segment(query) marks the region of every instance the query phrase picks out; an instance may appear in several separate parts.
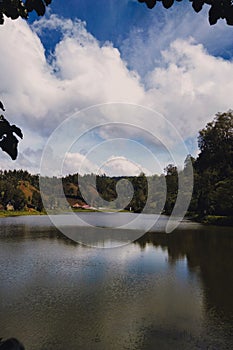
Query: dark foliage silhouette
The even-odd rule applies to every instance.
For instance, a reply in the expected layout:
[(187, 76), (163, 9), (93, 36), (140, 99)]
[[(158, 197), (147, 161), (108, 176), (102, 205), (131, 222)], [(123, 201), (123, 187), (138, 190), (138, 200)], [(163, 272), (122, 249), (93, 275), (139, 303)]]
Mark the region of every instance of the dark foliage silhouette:
[(1, 108), (4, 112), (5, 110), (5, 109), (2, 102), (0, 100), (0, 110)]
[[(0, 24), (4, 24), (4, 14), (8, 17), (14, 20), (20, 17), (26, 19), (28, 18), (28, 14), (35, 10), (38, 16), (42, 16), (45, 14), (46, 8), (53, 0), (23, 0), (25, 1), (17, 0), (0, 0)], [(232, 0), (189, 0), (192, 4), (192, 6), (195, 12), (200, 12), (205, 4), (206, 5), (210, 6), (209, 13), (209, 22), (211, 25), (216, 24), (219, 19), (225, 19), (228, 25), (233, 25), (233, 4)], [(174, 4), (175, 0), (137, 0), (141, 3), (146, 3), (147, 7), (150, 9), (154, 8), (157, 2), (162, 2), (163, 7), (167, 9), (171, 7)], [(176, 0), (177, 2), (181, 2), (183, 0)]]
[(19, 128), (15, 125), (10, 125), (10, 123), (5, 119), (3, 115), (1, 115), (0, 118), (0, 146), (4, 152), (6, 152), (14, 161), (17, 157), (18, 153), (17, 145), (18, 147), (18, 140), (14, 134), (18, 135), (22, 140), (23, 136), (21, 129)]
[(13, 20), (18, 18), (19, 17), (26, 19), (28, 18), (28, 14), (33, 11), (37, 11), (36, 12), (38, 16), (42, 16), (45, 14), (46, 6), (50, 4), (53, 0), (28, 0), (24, 1), (18, 0), (0, 0), (0, 24), (4, 24), (4, 16), (2, 15), (5, 15)]
[[(219, 19), (225, 19), (227, 24), (229, 25), (233, 25), (233, 4), (232, 0), (190, 0), (188, 1), (192, 2), (192, 6), (195, 12), (200, 12), (205, 4), (209, 5), (210, 6), (209, 15), (209, 21), (210, 25), (212, 25), (216, 24)], [(174, 0), (137, 0), (141, 3), (146, 3), (147, 7), (150, 9), (154, 8), (157, 2), (162, 2), (162, 5), (167, 9), (171, 7), (174, 3)], [(176, 1), (180, 2), (183, 0), (177, 0)]]
[(0, 338), (0, 350), (25, 350), (24, 346), (15, 338), (10, 338), (8, 339), (4, 341), (3, 342)]

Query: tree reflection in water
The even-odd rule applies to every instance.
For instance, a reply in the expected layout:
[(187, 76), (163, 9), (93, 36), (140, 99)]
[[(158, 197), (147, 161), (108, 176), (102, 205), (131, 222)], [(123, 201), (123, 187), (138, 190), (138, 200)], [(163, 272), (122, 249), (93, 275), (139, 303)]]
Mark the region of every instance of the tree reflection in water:
[(201, 279), (203, 285), (206, 310), (212, 313), (216, 311), (221, 313), (226, 316), (228, 315), (232, 317), (233, 307), (233, 268), (232, 263), (233, 241), (233, 235), (230, 228), (216, 227), (205, 227), (200, 230), (176, 230), (173, 234), (153, 233), (148, 233), (134, 243), (140, 245), (141, 249), (145, 249), (146, 245), (152, 245), (167, 250), (168, 254), (168, 260), (169, 264), (175, 264), (179, 260), (186, 258), (189, 271), (198, 273)]

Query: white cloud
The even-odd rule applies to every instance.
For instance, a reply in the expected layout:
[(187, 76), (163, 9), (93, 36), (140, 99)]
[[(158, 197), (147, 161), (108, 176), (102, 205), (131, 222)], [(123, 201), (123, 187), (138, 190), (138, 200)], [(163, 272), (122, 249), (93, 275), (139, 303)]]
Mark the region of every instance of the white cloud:
[(188, 40), (189, 37), (193, 37), (197, 42), (203, 44), (210, 54), (215, 56), (224, 55), (228, 57), (232, 55), (232, 27), (227, 25), (225, 21), (220, 19), (215, 26), (209, 26), (208, 17), (209, 5), (205, 5), (200, 13), (195, 13), (190, 3), (183, 3), (179, 4), (176, 3), (167, 11), (162, 8), (162, 4), (158, 4), (154, 10), (150, 11), (150, 21), (148, 18), (148, 23), (142, 26), (132, 28), (128, 36), (120, 45), (123, 58), (127, 60), (128, 65), (139, 73), (142, 78), (150, 71), (154, 69), (154, 66), (163, 66), (163, 61), (161, 56), (161, 52), (169, 47), (171, 43), (178, 39)]
[(143, 172), (147, 175), (151, 175), (150, 171), (142, 166), (142, 165), (135, 162), (123, 156), (121, 157), (117, 156), (113, 156), (106, 160), (101, 169), (103, 173), (107, 175), (114, 176), (137, 176), (141, 173)]
[(98, 166), (89, 160), (88, 160), (86, 156), (82, 154), (77, 152), (75, 153), (67, 152), (64, 161), (62, 171), (62, 175), (66, 175), (71, 174), (78, 173), (82, 175), (90, 173), (97, 173), (98, 171)]
[[(37, 31), (62, 29), (63, 34), (51, 58), (46, 60), (44, 48), (37, 34), (22, 20), (13, 21), (7, 20), (0, 32), (0, 44), (2, 48), (0, 59), (0, 99), (4, 102), (6, 109), (5, 116), (24, 130), (25, 136), (24, 141), (20, 141), (20, 149), (23, 155), (14, 163), (7, 161), (7, 155), (1, 163), (3, 167), (27, 167), (32, 171), (39, 163), (37, 150), (42, 148), (49, 135), (58, 125), (75, 111), (92, 105), (119, 101), (138, 104), (153, 108), (164, 114), (167, 119), (172, 122), (185, 139), (195, 137), (199, 129), (203, 128), (216, 112), (226, 110), (232, 107), (233, 93), (233, 83), (230, 78), (233, 74), (233, 63), (210, 55), (203, 46), (190, 39), (176, 39), (175, 33), (169, 34), (173, 28), (167, 27), (165, 37), (160, 37), (156, 50), (152, 44), (152, 37), (145, 44), (139, 35), (135, 37), (135, 46), (123, 55), (131, 64), (136, 57), (136, 52), (144, 51), (144, 62), (141, 55), (138, 63), (142, 66), (146, 62), (149, 50), (150, 72), (142, 77), (127, 68), (127, 62), (123, 60), (119, 50), (110, 43), (101, 44), (85, 29), (85, 24), (80, 21), (64, 20), (52, 15), (49, 19), (42, 18), (34, 27)], [(112, 162), (111, 170), (134, 175), (139, 164), (130, 163), (126, 153)], [(99, 136), (104, 138), (120, 136), (119, 130), (112, 125), (103, 129)], [(64, 165), (70, 170), (74, 164), (80, 164), (84, 156), (80, 154), (76, 156), (69, 154)], [(173, 136), (171, 130), (163, 129), (158, 120), (157, 127), (170, 144)], [(133, 127), (125, 127), (121, 137), (132, 138), (136, 132)], [(125, 120), (134, 126), (135, 114), (121, 115), (121, 122)], [(135, 136), (143, 142), (143, 138), (147, 138), (147, 142), (151, 142), (150, 138), (139, 131)], [(105, 121), (113, 122), (115, 118), (114, 112), (104, 116)], [(97, 122), (103, 115), (92, 116)], [(156, 60), (162, 56), (162, 64)], [(184, 26), (180, 26), (179, 33), (183, 30)], [(145, 125), (147, 130), (151, 125)]]
[(144, 167), (140, 164), (134, 161), (123, 156), (115, 156), (113, 155), (107, 159), (101, 164), (99, 162), (95, 163), (91, 161), (84, 155), (77, 152), (73, 153), (67, 152), (63, 165), (62, 174), (65, 175), (69, 174), (78, 173), (82, 175), (90, 173), (93, 173), (101, 175), (104, 174), (111, 176), (136, 176), (143, 172), (147, 175), (151, 175), (151, 171)]
[(168, 49), (162, 52), (164, 63), (164, 68), (155, 68), (147, 78), (147, 83), (149, 87), (147, 93), (148, 102), (155, 107), (155, 100), (159, 108), (170, 121), (174, 123), (176, 127), (184, 138), (193, 136), (197, 133), (199, 129), (203, 128), (207, 122), (211, 120), (214, 114), (219, 111), (226, 111), (232, 107), (233, 89), (233, 82), (230, 78), (233, 73), (233, 63), (213, 56), (209, 55), (201, 44), (197, 44), (191, 40), (175, 40)]

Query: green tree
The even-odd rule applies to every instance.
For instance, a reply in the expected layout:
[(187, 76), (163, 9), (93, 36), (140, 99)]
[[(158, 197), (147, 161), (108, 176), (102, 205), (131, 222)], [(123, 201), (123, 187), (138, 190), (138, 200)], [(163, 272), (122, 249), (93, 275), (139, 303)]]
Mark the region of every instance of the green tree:
[(205, 169), (211, 166), (211, 168), (215, 168), (220, 176), (227, 175), (231, 173), (233, 166), (233, 111), (229, 110), (228, 112), (224, 113), (217, 113), (213, 121), (207, 124), (206, 127), (199, 132), (198, 145), (201, 151), (198, 158), (198, 166), (203, 169)]
[(165, 176), (167, 188), (167, 196), (165, 204), (164, 210), (166, 214), (171, 214), (172, 211), (176, 202), (178, 190), (178, 173), (176, 165), (170, 164), (164, 169), (165, 173)]
[(229, 215), (233, 212), (232, 208), (233, 196), (233, 118), (233, 113), (230, 109), (228, 112), (222, 113), (218, 113), (212, 122), (208, 123), (205, 128), (199, 132), (198, 143), (200, 149), (200, 153), (195, 163), (194, 168), (196, 173), (197, 181), (195, 188), (197, 199), (197, 211), (201, 214)]
[(144, 208), (146, 204), (148, 196), (148, 186), (147, 179), (144, 173), (142, 173), (137, 177), (133, 177), (132, 182), (134, 189), (134, 195), (132, 200), (130, 204), (129, 203), (129, 207), (131, 206), (134, 212), (141, 212)]
[(17, 189), (14, 189), (12, 198), (11, 202), (14, 206), (15, 210), (22, 210), (25, 206), (27, 202), (27, 201), (24, 194), (21, 190), (16, 188)]
[(36, 191), (34, 191), (32, 195), (32, 199), (31, 202), (33, 206), (34, 206), (36, 210), (41, 211), (43, 210), (43, 204), (40, 193)]
[(0, 181), (1, 199), (1, 204), (5, 207), (6, 207), (8, 203), (14, 204), (13, 205), (16, 210), (20, 210), (24, 208), (27, 202), (26, 198), (25, 198), (24, 194), (19, 188), (15, 187), (14, 182), (12, 182), (8, 180), (9, 181)]

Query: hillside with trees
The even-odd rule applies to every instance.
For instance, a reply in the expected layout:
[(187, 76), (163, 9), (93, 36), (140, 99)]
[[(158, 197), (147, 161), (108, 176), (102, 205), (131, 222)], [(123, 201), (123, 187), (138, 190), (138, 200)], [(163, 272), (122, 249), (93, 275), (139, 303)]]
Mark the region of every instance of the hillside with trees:
[[(69, 175), (62, 178), (63, 191), (67, 199), (67, 206), (83, 206), (87, 204), (96, 208), (104, 207), (104, 203), (109, 202), (112, 209), (125, 209), (133, 212), (158, 213), (171, 214), (177, 199), (179, 177), (188, 178), (187, 164), (191, 161), (193, 166), (194, 174), (194, 186), (192, 198), (189, 208), (188, 214), (203, 220), (204, 217), (208, 222), (232, 224), (233, 210), (233, 110), (225, 113), (218, 113), (212, 122), (208, 123), (205, 128), (199, 132), (198, 141), (200, 152), (197, 159), (188, 154), (183, 168), (180, 172), (175, 165), (169, 164), (161, 175), (146, 176), (142, 173), (138, 176), (110, 177), (105, 175), (99, 176), (88, 174), (81, 176), (77, 174)], [(40, 192), (39, 175), (33, 175), (26, 171), (20, 170), (8, 171), (0, 171), (0, 206), (2, 210), (6, 210), (9, 204), (16, 210), (34, 210), (40, 212), (44, 210)], [(60, 207), (59, 198), (53, 194), (58, 192), (61, 179), (45, 177), (44, 179), (46, 198), (46, 208), (56, 209)], [(120, 181), (122, 187), (121, 192), (122, 196), (117, 197), (117, 185)], [(133, 196), (130, 195), (133, 188)]]

